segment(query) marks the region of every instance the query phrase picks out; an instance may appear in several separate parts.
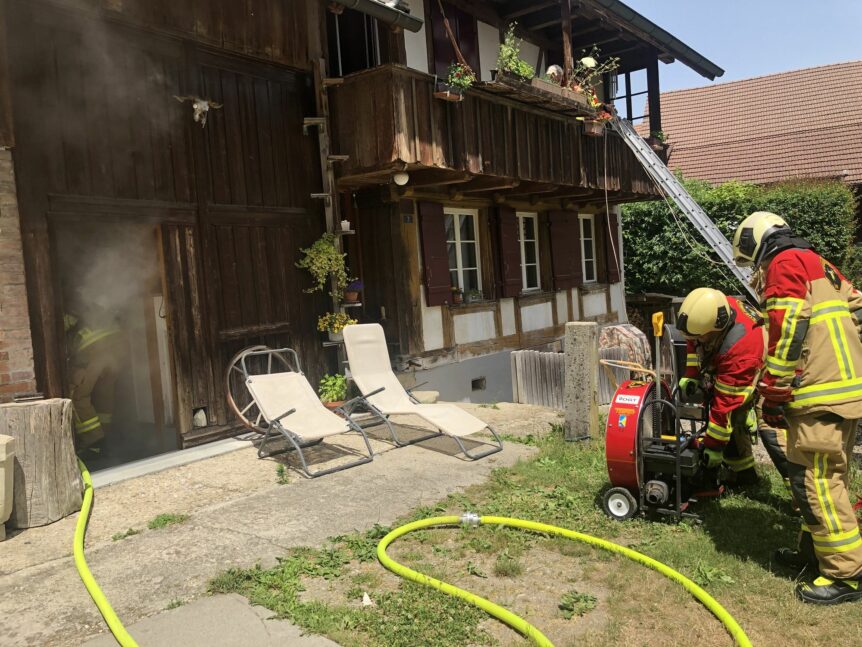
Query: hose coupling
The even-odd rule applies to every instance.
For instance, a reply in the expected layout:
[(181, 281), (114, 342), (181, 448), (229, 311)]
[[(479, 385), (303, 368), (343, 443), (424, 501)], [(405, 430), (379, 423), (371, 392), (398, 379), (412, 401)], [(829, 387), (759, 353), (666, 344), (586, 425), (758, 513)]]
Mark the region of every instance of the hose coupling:
[(460, 521), (463, 526), (472, 527), (476, 527), (480, 525), (480, 517), (477, 513), (473, 512), (463, 512), (460, 518)]

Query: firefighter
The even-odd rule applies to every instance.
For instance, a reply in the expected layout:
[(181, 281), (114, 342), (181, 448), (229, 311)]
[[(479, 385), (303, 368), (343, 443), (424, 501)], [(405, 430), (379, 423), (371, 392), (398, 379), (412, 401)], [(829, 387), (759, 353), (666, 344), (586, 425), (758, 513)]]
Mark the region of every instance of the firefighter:
[(738, 485), (750, 485), (758, 482), (751, 442), (752, 431), (757, 427), (753, 413), (756, 383), (763, 366), (765, 336), (762, 318), (757, 311), (746, 304), (715, 289), (698, 288), (688, 294), (680, 308), (676, 327), (688, 338), (688, 353), (685, 377), (680, 380), (680, 387), (683, 393), (690, 393), (698, 382), (698, 375), (708, 377), (704, 382), (711, 383), (710, 394), (709, 421), (703, 441), (703, 455), (708, 468), (718, 468), (723, 462), (732, 474), (731, 483)]
[(115, 388), (122, 349), (119, 345), (119, 327), (110, 324), (101, 326), (87, 327), (78, 314), (66, 314), (64, 318), (70, 367), (70, 392), (75, 414), (75, 430), (78, 449), (100, 454), (105, 435), (105, 428), (111, 426), (114, 403)]
[(849, 497), (849, 468), (858, 420), (862, 415), (862, 345), (856, 328), (862, 307), (862, 297), (831, 263), (819, 256), (804, 239), (795, 236), (783, 218), (768, 212), (754, 212), (736, 228), (733, 245), (736, 263), (755, 267), (755, 278), (770, 321), (766, 367), (758, 387), (763, 399), (763, 417), (775, 426), (786, 427), (791, 488), (803, 520), (798, 550), (784, 548), (776, 552), (776, 561), (799, 569), (810, 563), (819, 567), (819, 578), (798, 585), (795, 592), (806, 603), (829, 604), (862, 599), (862, 537)]

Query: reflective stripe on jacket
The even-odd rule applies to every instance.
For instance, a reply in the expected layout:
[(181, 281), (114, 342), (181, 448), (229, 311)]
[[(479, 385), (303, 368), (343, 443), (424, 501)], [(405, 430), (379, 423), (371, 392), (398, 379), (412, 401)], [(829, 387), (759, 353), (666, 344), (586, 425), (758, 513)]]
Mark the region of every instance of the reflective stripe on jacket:
[(769, 318), (769, 338), (764, 382), (773, 385), (793, 387), (793, 400), (786, 405), (790, 411), (800, 413), (829, 411), (845, 418), (862, 418), (862, 344), (859, 337), (855, 312), (862, 308), (862, 296), (833, 265), (811, 250), (790, 249), (779, 253), (772, 260), (766, 272), (764, 292), (765, 307)]
[(96, 329), (84, 328), (79, 329), (76, 334), (78, 341), (76, 350), (81, 351), (91, 346), (101, 340), (119, 333), (119, 329), (113, 327), (109, 328)]
[(686, 376), (695, 377), (699, 372), (708, 373), (713, 376), (714, 387), (710, 404), (709, 419), (705, 445), (715, 447), (728, 443), (732, 435), (731, 414), (734, 410), (747, 405), (752, 401), (757, 381), (763, 366), (765, 350), (765, 333), (762, 320), (756, 311), (732, 297), (727, 298), (734, 315), (733, 323), (716, 351), (703, 354), (703, 364), (701, 368), (696, 342), (688, 340)]

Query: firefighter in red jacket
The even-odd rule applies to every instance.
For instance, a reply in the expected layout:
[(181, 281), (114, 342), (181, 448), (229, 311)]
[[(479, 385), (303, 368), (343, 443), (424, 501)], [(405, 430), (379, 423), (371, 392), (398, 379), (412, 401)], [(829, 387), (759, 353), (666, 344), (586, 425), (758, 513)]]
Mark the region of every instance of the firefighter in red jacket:
[(769, 317), (769, 337), (765, 370), (758, 388), (763, 397), (763, 417), (777, 426), (786, 426), (791, 487), (803, 519), (798, 550), (780, 549), (775, 558), (786, 565), (799, 567), (814, 562), (819, 568), (820, 577), (796, 587), (797, 595), (805, 602), (828, 604), (862, 599), (862, 537), (849, 497), (849, 466), (858, 423), (862, 415), (862, 346), (857, 329), (862, 311), (862, 297), (832, 264), (814, 252), (808, 242), (795, 236), (783, 218), (769, 212), (756, 212), (747, 217), (736, 230), (733, 245), (737, 264), (755, 266), (755, 281)]
[(688, 339), (688, 355), (686, 373), (680, 384), (683, 393), (689, 391), (699, 375), (705, 376), (712, 385), (710, 398), (709, 421), (703, 441), (705, 459), (709, 468), (718, 468), (723, 462), (734, 476), (732, 482), (739, 485), (753, 484), (758, 481), (752, 449), (749, 415), (753, 408), (756, 384), (763, 365), (764, 347), (763, 321), (758, 312), (746, 304), (715, 289), (699, 288), (689, 293), (681, 306), (677, 320), (677, 327)]

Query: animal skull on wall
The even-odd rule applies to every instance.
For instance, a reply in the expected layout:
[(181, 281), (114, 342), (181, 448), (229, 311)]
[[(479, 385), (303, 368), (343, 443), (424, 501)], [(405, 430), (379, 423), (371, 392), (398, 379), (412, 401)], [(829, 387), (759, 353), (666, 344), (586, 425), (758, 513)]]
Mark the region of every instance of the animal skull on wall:
[(223, 104), (214, 102), (208, 99), (188, 95), (184, 96), (178, 96), (174, 95), (174, 98), (181, 103), (188, 101), (192, 101), (193, 117), (194, 121), (200, 124), (202, 128), (206, 125), (208, 114), (210, 109), (218, 109), (222, 108)]

